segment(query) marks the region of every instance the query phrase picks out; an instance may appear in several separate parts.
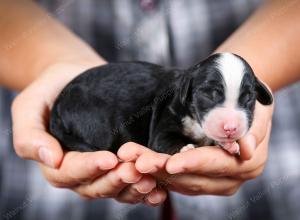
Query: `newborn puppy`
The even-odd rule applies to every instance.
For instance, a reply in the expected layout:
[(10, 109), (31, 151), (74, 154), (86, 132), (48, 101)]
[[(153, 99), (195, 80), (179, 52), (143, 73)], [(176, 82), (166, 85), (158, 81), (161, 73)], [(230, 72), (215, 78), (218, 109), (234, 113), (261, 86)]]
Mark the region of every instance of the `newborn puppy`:
[(60, 142), (66, 150), (85, 151), (91, 151), (106, 150), (116, 152), (122, 144), (130, 141), (138, 143), (158, 152), (172, 154), (198, 146), (217, 145), (221, 146), (230, 153), (239, 153), (239, 145), (235, 142), (246, 134), (252, 123), (256, 99), (263, 105), (270, 105), (273, 101), (272, 95), (264, 85), (257, 79), (248, 63), (242, 57), (229, 53), (213, 54), (203, 61), (185, 70), (165, 68), (161, 66), (143, 62), (127, 62), (113, 63), (91, 69), (80, 75), (67, 85), (57, 99), (52, 109), (50, 117), (49, 130)]

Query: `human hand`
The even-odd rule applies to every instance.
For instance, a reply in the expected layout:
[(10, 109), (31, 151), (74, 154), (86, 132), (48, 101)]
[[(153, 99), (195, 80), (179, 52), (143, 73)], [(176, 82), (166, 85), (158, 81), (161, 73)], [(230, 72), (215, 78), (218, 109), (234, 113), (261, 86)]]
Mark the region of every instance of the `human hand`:
[(190, 195), (210, 194), (217, 195), (231, 195), (235, 193), (244, 181), (255, 178), (262, 173), (267, 158), (269, 137), (270, 135), (273, 106), (263, 106), (257, 102), (253, 124), (246, 136), (242, 138), (239, 142), (241, 149), (241, 154), (239, 158), (230, 155), (225, 151), (218, 147), (202, 147), (194, 149), (171, 156), (163, 155), (141, 146), (136, 146), (128, 150), (125, 146), (118, 151), (118, 156), (125, 161), (136, 161), (135, 165), (138, 171), (142, 173), (152, 174), (161, 181), (165, 182), (165, 187), (171, 190)]
[(132, 163), (119, 163), (117, 157), (113, 154), (105, 151), (89, 153), (70, 152), (64, 153), (58, 141), (47, 132), (47, 123), (50, 110), (56, 98), (66, 84), (79, 74), (87, 69), (92, 67), (91, 65), (63, 64), (57, 64), (46, 69), (36, 80), (17, 96), (12, 107), (13, 129), (13, 139), (16, 152), (21, 158), (34, 160), (40, 162), (40, 166), (47, 180), (54, 186), (59, 187), (69, 188), (77, 192), (84, 197), (93, 198), (113, 197), (119, 201), (131, 203), (138, 201), (142, 201), (140, 198), (145, 196), (145, 194), (149, 194), (145, 200), (146, 203), (154, 205), (161, 202), (153, 199), (161, 191), (154, 191), (156, 184), (155, 180), (149, 176), (143, 176), (137, 172)]
[(48, 121), (49, 113), (56, 98), (65, 86), (65, 85), (82, 72), (91, 67), (91, 65), (80, 65), (63, 63), (50, 66), (41, 73), (39, 77), (35, 80), (18, 95), (15, 99), (12, 106), (13, 136), (13, 140), (16, 153), (20, 158), (35, 160), (48, 166), (53, 168), (57, 168), (63, 160), (63, 151), (58, 141), (47, 132)]
[(99, 151), (97, 152), (67, 152), (65, 155), (61, 165), (58, 169), (49, 168), (49, 167), (41, 164), (41, 168), (44, 175), (53, 186), (60, 188), (68, 188), (74, 191), (84, 198), (88, 199), (109, 198), (113, 198), (120, 202), (128, 203), (132, 204), (144, 202), (149, 205), (155, 206), (162, 202), (155, 200), (158, 193), (160, 197), (161, 192), (156, 189), (156, 181), (150, 176), (140, 174), (135, 168), (134, 163), (119, 163), (117, 157), (113, 153), (106, 151)]
[[(120, 202), (134, 204), (143, 202), (151, 206), (155, 206), (161, 203), (165, 198), (165, 194), (158, 189), (156, 189), (156, 180), (148, 175), (143, 175), (136, 170), (134, 163), (128, 162), (119, 162), (115, 154), (107, 151), (87, 152), (75, 152), (71, 151), (65, 153), (62, 163), (58, 169), (54, 169), (44, 165), (40, 164), (43, 174), (52, 185), (59, 188), (68, 188), (76, 192), (82, 197), (86, 199), (113, 198)], [(156, 199), (157, 195), (161, 197), (161, 201)]]

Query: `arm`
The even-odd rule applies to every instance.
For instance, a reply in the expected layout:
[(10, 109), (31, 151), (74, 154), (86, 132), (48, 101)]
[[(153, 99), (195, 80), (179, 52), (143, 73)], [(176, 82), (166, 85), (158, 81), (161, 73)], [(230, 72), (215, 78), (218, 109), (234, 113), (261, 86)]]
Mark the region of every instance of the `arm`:
[[(82, 196), (90, 198), (102, 198), (111, 197), (123, 202), (141, 202), (146, 193), (150, 195), (144, 200), (149, 204), (156, 204), (162, 202), (165, 197), (165, 192), (161, 190), (155, 190), (156, 183), (154, 179), (148, 176), (142, 176), (135, 168), (133, 163), (119, 163), (117, 157), (111, 152), (103, 151), (90, 153), (68, 152), (64, 153), (57, 140), (47, 133), (47, 122), (49, 112), (55, 99), (65, 85), (76, 76), (87, 69), (97, 65), (101, 65), (106, 62), (99, 56), (86, 44), (31, 1), (25, 0), (17, 0), (7, 1), (1, 0), (0, 13), (0, 29), (1, 33), (0, 44), (0, 83), (6, 87), (22, 91), (14, 101), (12, 108), (13, 128), (13, 139), (16, 152), (22, 158), (35, 160), (40, 162), (40, 166), (45, 176), (51, 184), (57, 187), (70, 188)], [(161, 199), (153, 201), (153, 197), (157, 196)]]
[(231, 36), (215, 51), (218, 52), (222, 52), (226, 51), (236, 53), (240, 55), (248, 61), (253, 69), (257, 76), (265, 82), (275, 91), (300, 79), (300, 49), (300, 27), (297, 22), (300, 20), (300, 2), (293, 0), (284, 1), (278, 0), (269, 0), (260, 8)]
[(35, 79), (44, 71), (49, 68), (56, 65), (71, 65), (76, 67), (80, 71), (93, 66), (104, 64), (106, 62), (81, 40), (71, 32), (64, 27), (48, 14), (31, 1), (21, 0), (7, 1), (1, 0), (0, 14), (1, 18), (0, 25), (1, 29), (0, 48), (0, 80), (1, 84), (13, 89), (22, 90)]

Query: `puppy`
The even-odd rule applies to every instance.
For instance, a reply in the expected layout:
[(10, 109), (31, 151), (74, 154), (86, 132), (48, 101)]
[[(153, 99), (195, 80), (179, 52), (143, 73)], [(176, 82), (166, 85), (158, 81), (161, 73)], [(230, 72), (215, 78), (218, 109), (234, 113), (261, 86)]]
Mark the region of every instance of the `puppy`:
[(220, 53), (211, 56), (196, 65), (184, 70), (167, 68), (161, 66), (143, 62), (127, 62), (113, 63), (91, 69), (80, 75), (68, 84), (57, 98), (50, 115), (49, 130), (59, 141), (66, 150), (79, 151), (90, 151), (107, 150), (116, 153), (121, 145), (130, 141), (138, 143), (158, 152), (172, 154), (199, 146), (216, 145), (221, 146), (231, 154), (239, 153), (239, 145), (235, 142), (246, 134), (252, 123), (256, 99), (263, 105), (270, 105), (273, 101), (271, 93), (255, 76), (252, 69), (244, 59), (237, 55), (229, 53)]

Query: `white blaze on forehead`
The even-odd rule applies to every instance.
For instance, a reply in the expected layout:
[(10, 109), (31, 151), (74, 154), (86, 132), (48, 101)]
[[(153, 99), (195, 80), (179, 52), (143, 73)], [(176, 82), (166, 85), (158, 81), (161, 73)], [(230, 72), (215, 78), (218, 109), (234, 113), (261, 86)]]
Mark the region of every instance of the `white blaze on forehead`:
[(217, 61), (219, 70), (222, 75), (225, 82), (225, 105), (230, 106), (236, 106), (236, 104), (238, 100), (239, 95), (240, 87), (244, 74), (244, 65), (242, 61), (237, 57), (234, 55), (230, 53), (223, 53)]

